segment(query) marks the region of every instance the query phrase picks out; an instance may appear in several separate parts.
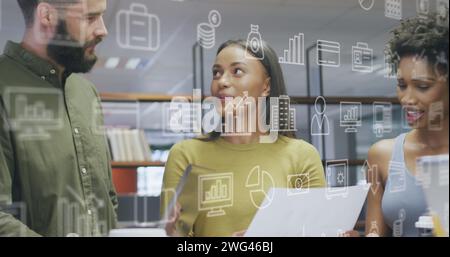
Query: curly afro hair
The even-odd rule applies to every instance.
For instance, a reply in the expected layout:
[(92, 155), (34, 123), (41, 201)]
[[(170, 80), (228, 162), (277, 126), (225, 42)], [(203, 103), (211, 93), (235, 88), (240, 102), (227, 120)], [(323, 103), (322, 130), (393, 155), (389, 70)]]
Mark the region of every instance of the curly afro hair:
[(393, 37), (388, 43), (386, 51), (389, 57), (390, 63), (397, 67), (402, 57), (411, 56), (411, 55), (426, 59), (430, 65), (434, 65), (436, 67), (435, 72), (438, 72), (448, 78), (449, 36), (449, 30), (448, 23), (441, 23), (441, 17), (436, 13), (431, 13), (424, 17), (417, 17), (408, 19), (402, 22), (400, 26), (396, 28), (392, 31)]

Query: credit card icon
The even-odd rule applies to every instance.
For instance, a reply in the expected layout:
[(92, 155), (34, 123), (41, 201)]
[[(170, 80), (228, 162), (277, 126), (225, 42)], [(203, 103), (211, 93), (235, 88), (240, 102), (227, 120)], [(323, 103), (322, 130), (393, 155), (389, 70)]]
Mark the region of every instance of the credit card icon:
[(339, 67), (340, 65), (340, 53), (341, 49), (340, 47), (340, 43), (331, 41), (319, 40), (317, 42), (317, 65), (329, 67)]

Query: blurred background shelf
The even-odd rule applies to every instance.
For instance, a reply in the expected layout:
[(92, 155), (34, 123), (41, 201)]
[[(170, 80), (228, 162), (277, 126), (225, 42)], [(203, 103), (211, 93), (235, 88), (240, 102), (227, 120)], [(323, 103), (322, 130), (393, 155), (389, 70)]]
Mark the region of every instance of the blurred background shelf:
[[(155, 94), (133, 93), (116, 93), (102, 92), (104, 93), (100, 93), (100, 98), (101, 96), (102, 101), (123, 102), (135, 101), (144, 102), (169, 102), (175, 97), (177, 96), (173, 95)], [(192, 99), (192, 96), (184, 95), (180, 95), (180, 97), (184, 97), (188, 99)]]
[(162, 162), (112, 162), (111, 164), (113, 169), (118, 168), (126, 168), (135, 169), (139, 167), (164, 167), (166, 163)]
[[(140, 167), (165, 167), (166, 162), (111, 162), (112, 168), (127, 168), (134, 169)], [(349, 160), (348, 164), (350, 165), (348, 166), (363, 166), (366, 161), (367, 160)], [(327, 161), (321, 161), (324, 163)]]
[[(192, 102), (192, 95), (171, 95), (155, 94), (133, 93), (114, 93), (104, 92), (100, 94), (102, 101), (109, 102), (171, 102), (173, 98), (178, 97), (183, 97), (188, 100)], [(381, 96), (377, 97), (353, 97), (331, 96), (326, 97), (327, 104), (339, 104), (342, 102), (359, 102), (362, 104), (367, 104), (369, 105), (375, 102), (388, 102), (394, 104), (399, 104), (399, 100), (394, 97), (385, 97)], [(298, 96), (290, 96), (291, 102), (293, 104), (302, 104), (313, 105), (316, 101), (316, 97)], [(205, 96), (204, 98), (209, 97)]]

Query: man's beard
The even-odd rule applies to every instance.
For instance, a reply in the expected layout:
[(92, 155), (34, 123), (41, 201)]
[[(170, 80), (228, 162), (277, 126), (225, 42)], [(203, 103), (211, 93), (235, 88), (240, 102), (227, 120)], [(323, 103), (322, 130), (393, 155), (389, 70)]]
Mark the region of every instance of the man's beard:
[[(93, 55), (93, 57), (87, 58), (85, 53), (87, 48), (94, 46), (101, 42), (103, 40), (101, 38), (97, 38), (82, 45), (82, 44), (71, 36), (68, 31), (65, 21), (60, 21), (57, 27), (57, 30), (54, 38), (50, 42), (47, 47), (47, 52), (49, 57), (51, 58), (57, 63), (65, 68), (65, 72), (70, 73), (87, 73), (91, 71), (97, 61), (97, 56)], [(56, 38), (56, 36), (66, 38), (61, 44)]]

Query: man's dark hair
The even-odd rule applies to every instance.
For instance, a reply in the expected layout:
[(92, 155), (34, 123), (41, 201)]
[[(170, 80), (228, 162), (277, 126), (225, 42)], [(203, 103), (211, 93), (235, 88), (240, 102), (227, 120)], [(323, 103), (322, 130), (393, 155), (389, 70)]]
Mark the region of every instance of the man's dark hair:
[(18, 3), (21, 9), (24, 16), (26, 26), (28, 27), (32, 25), (34, 21), (34, 17), (35, 11), (40, 1), (41, 0), (18, 0)]
[(440, 16), (436, 13), (431, 13), (424, 17), (417, 17), (408, 19), (402, 22), (400, 26), (392, 31), (393, 37), (389, 42), (387, 51), (390, 57), (390, 62), (397, 67), (401, 58), (409, 56), (415, 56), (426, 59), (430, 65), (434, 65), (437, 69), (435, 70), (448, 76), (449, 40), (449, 29), (448, 24), (442, 24), (439, 20)]
[(44, 2), (46, 2), (50, 4), (55, 3), (75, 3), (79, 1), (80, 0), (17, 0), (20, 7), (22, 11), (25, 21), (26, 26), (29, 27), (34, 23), (34, 18), (35, 12), (39, 3)]

